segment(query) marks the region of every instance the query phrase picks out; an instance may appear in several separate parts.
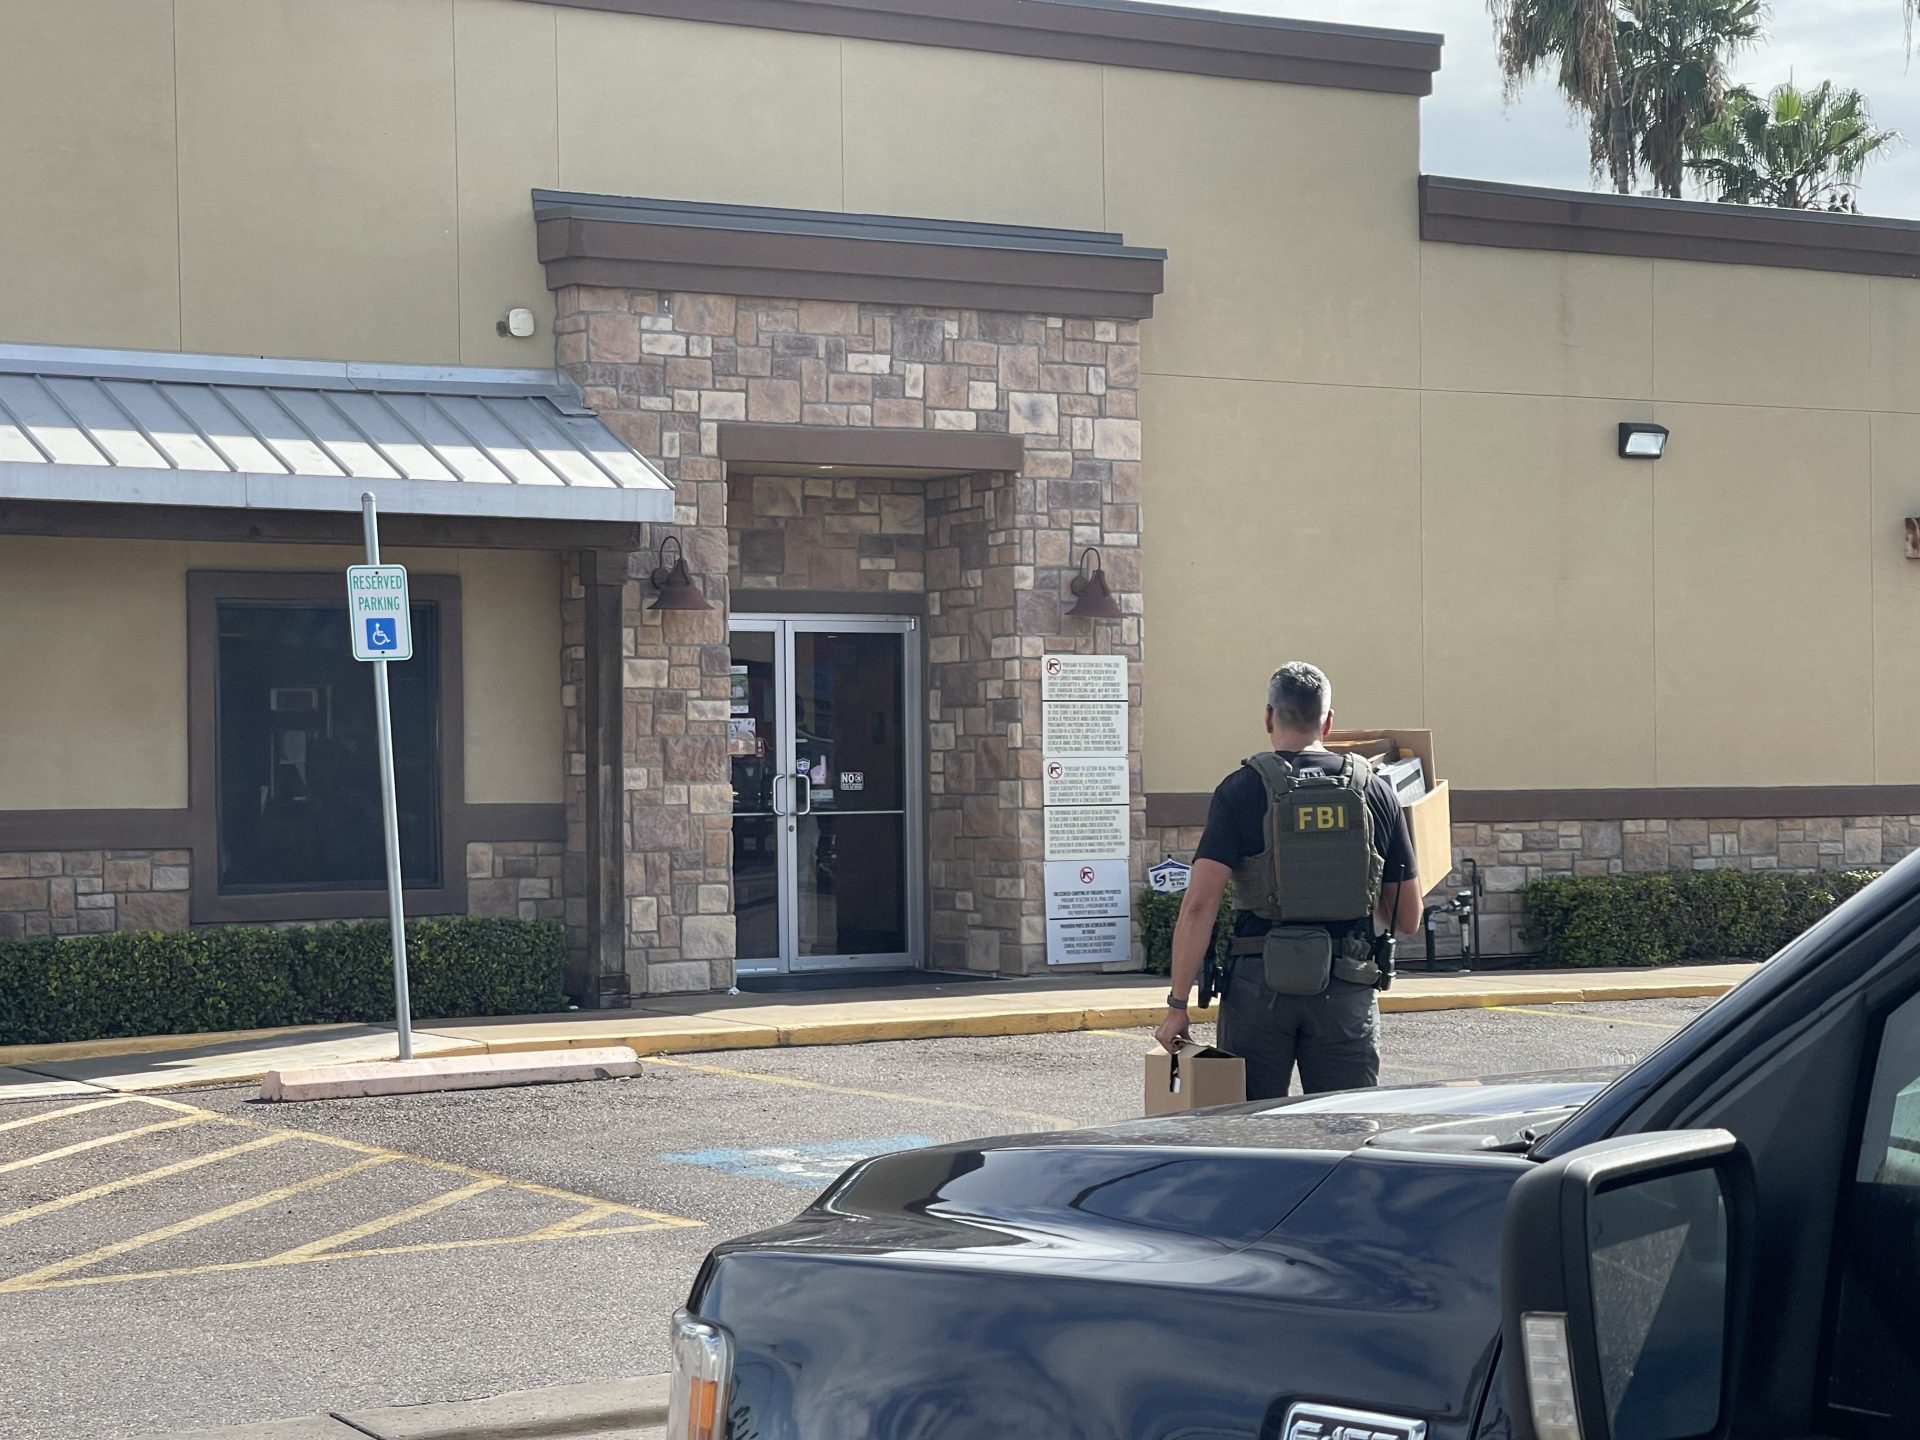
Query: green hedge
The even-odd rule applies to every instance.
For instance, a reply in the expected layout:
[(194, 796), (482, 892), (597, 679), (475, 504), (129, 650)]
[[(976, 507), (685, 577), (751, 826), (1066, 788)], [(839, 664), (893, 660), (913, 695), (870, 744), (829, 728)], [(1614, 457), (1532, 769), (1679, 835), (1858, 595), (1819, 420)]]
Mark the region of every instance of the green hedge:
[[(383, 921), (300, 929), (215, 928), (175, 933), (123, 933), (0, 943), (0, 1044), (39, 1043), (150, 1034), (174, 1034), (335, 1022), (390, 1021), (394, 1014), (389, 926)], [(563, 1009), (564, 931), (555, 922), (463, 918), (413, 921), (407, 925), (410, 992), (415, 1019), (544, 1012)]]
[(1732, 959), (1766, 959), (1876, 877), (1875, 872), (1827, 872), (1812, 874), (1710, 870), (1623, 876), (1545, 878), (1528, 884), (1523, 898), (1529, 941), (1553, 967), (1653, 966)]
[[(1137, 907), (1146, 968), (1151, 973), (1170, 974), (1173, 930), (1184, 898), (1183, 894), (1164, 894), (1144, 888), (1139, 894)], [(1224, 959), (1226, 943), (1230, 935), (1232, 919), (1231, 887), (1223, 897), (1215, 928), (1215, 954)]]

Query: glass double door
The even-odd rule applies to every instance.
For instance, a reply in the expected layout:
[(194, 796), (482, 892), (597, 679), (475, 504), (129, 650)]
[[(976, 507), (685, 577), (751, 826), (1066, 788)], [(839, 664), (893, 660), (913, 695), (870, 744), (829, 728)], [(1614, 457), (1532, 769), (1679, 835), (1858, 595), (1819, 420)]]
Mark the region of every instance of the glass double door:
[(921, 879), (919, 860), (921, 776), (920, 693), (917, 623), (909, 618), (735, 617), (731, 625), (729, 749), (733, 792), (733, 859), (738, 969), (742, 974), (918, 964)]

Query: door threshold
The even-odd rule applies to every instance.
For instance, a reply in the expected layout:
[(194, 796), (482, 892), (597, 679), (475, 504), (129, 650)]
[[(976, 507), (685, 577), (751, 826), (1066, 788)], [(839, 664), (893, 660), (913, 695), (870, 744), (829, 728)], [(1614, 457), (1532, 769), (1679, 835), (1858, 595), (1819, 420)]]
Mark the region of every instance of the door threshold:
[(742, 993), (787, 993), (915, 986), (1000, 982), (1007, 977), (967, 972), (952, 972), (904, 968), (900, 969), (841, 970), (791, 974), (766, 974), (739, 976), (735, 984)]

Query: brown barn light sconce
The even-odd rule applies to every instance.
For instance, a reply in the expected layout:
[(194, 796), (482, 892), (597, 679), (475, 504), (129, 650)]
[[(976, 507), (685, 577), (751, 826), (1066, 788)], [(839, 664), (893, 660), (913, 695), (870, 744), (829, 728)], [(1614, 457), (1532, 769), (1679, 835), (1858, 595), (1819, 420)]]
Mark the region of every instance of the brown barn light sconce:
[[(669, 535), (660, 543), (660, 566), (650, 574), (650, 584), (660, 592), (650, 608), (662, 611), (705, 611), (713, 608), (689, 573), (678, 537)], [(667, 561), (667, 546), (673, 547), (674, 559), (670, 567)]]
[[(1100, 551), (1090, 547), (1081, 555), (1081, 571), (1070, 583), (1070, 589), (1077, 598), (1076, 603), (1067, 612), (1068, 617), (1111, 619), (1122, 618), (1122, 612), (1110, 592), (1103, 569), (1099, 566)], [(1087, 567), (1088, 557), (1094, 557), (1094, 567), (1089, 571)]]

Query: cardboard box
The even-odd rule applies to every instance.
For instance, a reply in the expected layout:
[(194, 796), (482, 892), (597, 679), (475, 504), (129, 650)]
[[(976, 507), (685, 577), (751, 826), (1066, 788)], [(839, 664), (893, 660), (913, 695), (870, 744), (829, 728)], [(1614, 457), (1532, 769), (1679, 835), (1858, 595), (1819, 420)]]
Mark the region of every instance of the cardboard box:
[(1333, 750), (1370, 748), (1383, 739), (1394, 742), (1403, 755), (1412, 754), (1420, 758), (1429, 793), (1404, 808), (1417, 859), (1419, 877), (1424, 893), (1441, 885), (1453, 868), (1450, 802), (1447, 782), (1439, 776), (1434, 759), (1432, 732), (1425, 728), (1334, 731), (1325, 743)]
[(1180, 1042), (1173, 1053), (1156, 1046), (1146, 1054), (1144, 1114), (1151, 1116), (1244, 1102), (1246, 1098), (1245, 1060), (1215, 1047), (1205, 1047), (1189, 1040)]

